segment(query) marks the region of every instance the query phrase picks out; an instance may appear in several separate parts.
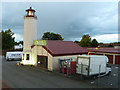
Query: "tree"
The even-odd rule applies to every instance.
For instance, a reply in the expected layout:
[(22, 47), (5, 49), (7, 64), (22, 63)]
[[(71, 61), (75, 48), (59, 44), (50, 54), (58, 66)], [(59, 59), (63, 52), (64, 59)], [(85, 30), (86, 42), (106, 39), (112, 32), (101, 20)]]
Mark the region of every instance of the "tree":
[(15, 40), (14, 42), (15, 37), (13, 37), (14, 33), (9, 29), (5, 31), (2, 30), (1, 35), (2, 33), (2, 49), (13, 49), (14, 48)]
[(85, 47), (90, 47), (91, 45), (91, 39), (89, 35), (90, 34), (85, 34), (87, 35), (83, 35), (81, 40), (79, 44), (80, 46)]
[(113, 44), (120, 44), (120, 42), (113, 42)]
[(18, 41), (20, 42), (15, 42), (15, 46), (16, 45), (22, 44), (23, 46), (23, 41)]
[(91, 45), (93, 47), (97, 47), (99, 44), (97, 40), (95, 39), (93, 39)]
[(44, 33), (44, 35), (42, 37), (43, 40), (47, 40), (45, 39), (50, 40), (64, 40), (60, 34), (50, 33), (51, 32), (48, 32)]
[(78, 44), (81, 42), (77, 41), (73, 41)]
[(109, 44), (108, 47), (115, 47), (111, 44)]

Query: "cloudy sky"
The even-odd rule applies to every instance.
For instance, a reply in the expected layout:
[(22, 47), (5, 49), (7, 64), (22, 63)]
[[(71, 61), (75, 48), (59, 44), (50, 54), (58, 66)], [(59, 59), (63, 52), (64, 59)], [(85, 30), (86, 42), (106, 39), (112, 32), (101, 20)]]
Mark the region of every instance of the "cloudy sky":
[(73, 41), (78, 40), (79, 42), (83, 34), (89, 34), (93, 40), (93, 38), (94, 38), (98, 40), (98, 42), (102, 42), (106, 43), (110, 42), (114, 42), (118, 41), (118, 3), (116, 2), (40, 2), (32, 3), (34, 2), (29, 3), (21, 2), (22, 3), (14, 2), (5, 2), (3, 3), (2, 4), (2, 26), (3, 30), (5, 30), (9, 28), (15, 33), (15, 39), (16, 41), (23, 40), (24, 28), (24, 15), (26, 14), (25, 10), (32, 6), (32, 8), (36, 10), (36, 14), (38, 18), (37, 23), (37, 38), (40, 40), (44, 32), (52, 32), (61, 34), (65, 41)]

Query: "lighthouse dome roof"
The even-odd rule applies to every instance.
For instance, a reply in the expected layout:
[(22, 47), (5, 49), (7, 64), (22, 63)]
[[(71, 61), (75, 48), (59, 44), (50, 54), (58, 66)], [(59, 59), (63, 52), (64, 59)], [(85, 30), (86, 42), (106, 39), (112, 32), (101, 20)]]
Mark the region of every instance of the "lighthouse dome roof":
[(32, 7), (30, 7), (30, 8), (25, 11), (34, 11), (35, 12), (34, 8), (33, 10)]

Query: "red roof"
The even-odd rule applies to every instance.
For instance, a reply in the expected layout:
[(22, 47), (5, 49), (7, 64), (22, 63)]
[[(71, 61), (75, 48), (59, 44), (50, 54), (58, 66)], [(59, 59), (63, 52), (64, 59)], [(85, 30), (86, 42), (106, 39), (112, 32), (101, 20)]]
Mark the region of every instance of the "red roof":
[(47, 46), (43, 46), (47, 51), (48, 49), (48, 51), (52, 56), (56, 56), (69, 55), (74, 55), (83, 54), (87, 54), (88, 52), (88, 50), (81, 47), (77, 44), (71, 41), (66, 41), (52, 40), (48, 40), (47, 42)]
[(88, 51), (97, 52), (109, 53), (113, 53), (120, 54), (120, 49), (112, 48), (97, 48), (99, 49), (92, 48), (88, 48), (87, 47)]

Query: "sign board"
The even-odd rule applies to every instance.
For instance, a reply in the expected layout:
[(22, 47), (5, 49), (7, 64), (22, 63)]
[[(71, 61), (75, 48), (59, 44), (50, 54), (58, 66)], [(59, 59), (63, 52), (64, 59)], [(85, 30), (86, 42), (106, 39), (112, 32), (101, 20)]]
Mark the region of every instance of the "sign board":
[(46, 46), (46, 40), (33, 40), (33, 45), (35, 45)]

